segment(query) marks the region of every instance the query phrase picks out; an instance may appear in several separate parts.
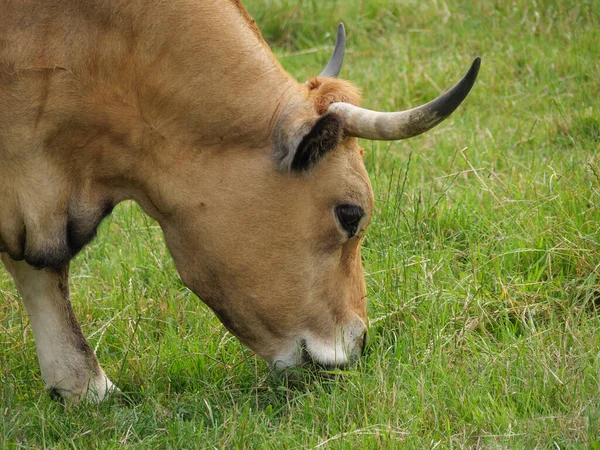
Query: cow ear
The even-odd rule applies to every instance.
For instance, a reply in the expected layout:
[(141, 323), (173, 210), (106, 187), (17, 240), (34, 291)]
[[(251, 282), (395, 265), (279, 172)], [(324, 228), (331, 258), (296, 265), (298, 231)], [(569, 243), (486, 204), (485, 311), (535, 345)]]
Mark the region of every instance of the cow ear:
[(280, 156), (280, 161), (283, 168), (293, 172), (300, 172), (308, 170), (316, 165), (327, 153), (336, 148), (343, 136), (343, 128), (341, 118), (334, 114), (325, 114), (312, 123), (312, 126), (308, 123), (296, 130), (295, 136), (287, 142), (286, 149)]
[(319, 161), (330, 151), (336, 148), (341, 139), (343, 130), (340, 118), (334, 114), (326, 114), (318, 119), (311, 129), (302, 139), (295, 152), (290, 168), (293, 171), (304, 171), (309, 169)]

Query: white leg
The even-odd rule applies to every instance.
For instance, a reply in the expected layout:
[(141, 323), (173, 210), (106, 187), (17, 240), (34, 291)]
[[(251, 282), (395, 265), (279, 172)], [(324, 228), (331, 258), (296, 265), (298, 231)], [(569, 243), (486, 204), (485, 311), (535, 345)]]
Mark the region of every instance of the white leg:
[(78, 402), (80, 400), (101, 401), (114, 387), (99, 365), (93, 351), (87, 342), (76, 319), (69, 299), (68, 282), (68, 265), (63, 269), (36, 269), (22, 261), (14, 261), (5, 254), (1, 254), (2, 261), (15, 280), (29, 316), (37, 348), (38, 358), (43, 378), (52, 396), (60, 395), (60, 397)]

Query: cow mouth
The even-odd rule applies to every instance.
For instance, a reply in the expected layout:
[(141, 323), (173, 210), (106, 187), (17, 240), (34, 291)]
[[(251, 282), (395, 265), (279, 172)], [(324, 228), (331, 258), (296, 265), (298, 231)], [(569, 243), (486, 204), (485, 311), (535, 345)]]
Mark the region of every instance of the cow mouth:
[(316, 372), (322, 378), (332, 380), (339, 380), (343, 379), (343, 374), (339, 371), (343, 370), (347, 367), (348, 363), (340, 364), (325, 364), (315, 359), (308, 350), (306, 344), (306, 342), (303, 338), (299, 343), (301, 354), (301, 358), (300, 367)]
[[(312, 366), (324, 371), (330, 372), (335, 371), (344, 370), (354, 365), (360, 356), (364, 354), (368, 338), (366, 330), (362, 335), (359, 341), (354, 343), (353, 347), (349, 348), (341, 347), (336, 346), (339, 353), (328, 353), (327, 351), (323, 354), (321, 349), (313, 341), (311, 346), (308, 341), (304, 338), (297, 342), (299, 354), (299, 365), (303, 367)], [(334, 362), (331, 361), (333, 358)]]

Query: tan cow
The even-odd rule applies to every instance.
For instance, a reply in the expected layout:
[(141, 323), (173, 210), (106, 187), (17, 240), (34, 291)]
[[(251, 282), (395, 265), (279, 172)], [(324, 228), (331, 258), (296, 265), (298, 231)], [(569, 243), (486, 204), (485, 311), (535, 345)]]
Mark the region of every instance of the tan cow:
[(322, 75), (301, 85), (282, 69), (241, 4), (235, 0), (0, 0), (0, 255), (15, 280), (30, 318), (43, 377), (52, 394), (77, 400), (89, 394), (99, 401), (114, 387), (100, 367), (73, 314), (68, 291), (69, 262), (94, 236), (98, 225), (117, 203), (132, 198), (160, 224), (182, 280), (216, 313), (227, 329), (277, 369), (298, 365), (310, 359), (325, 366), (342, 366), (360, 355), (366, 332), (366, 293), (360, 255), (360, 241), (373, 211), (373, 195), (356, 137), (372, 139), (403, 139), (426, 131), (447, 117), (467, 95), (477, 76), (479, 60), (452, 90), (425, 106), (400, 113), (377, 113), (359, 108), (357, 90), (346, 82), (334, 79), (343, 55), (343, 29), (332, 61)]

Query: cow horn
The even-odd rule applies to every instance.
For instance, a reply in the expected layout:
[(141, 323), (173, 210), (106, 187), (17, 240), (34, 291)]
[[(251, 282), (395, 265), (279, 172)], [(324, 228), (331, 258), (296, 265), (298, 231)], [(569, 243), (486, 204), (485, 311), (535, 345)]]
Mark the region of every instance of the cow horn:
[(341, 68), (344, 58), (346, 38), (345, 33), (345, 29), (343, 23), (338, 24), (335, 48), (330, 60), (324, 69), (320, 74), (319, 77), (329, 77), (336, 78), (340, 72)]
[(424, 105), (409, 110), (397, 112), (379, 112), (361, 108), (347, 103), (332, 103), (327, 110), (328, 113), (334, 113), (343, 118), (345, 134), (351, 136), (374, 140), (399, 140), (409, 138), (424, 133), (441, 122), (457, 108), (469, 93), (477, 77), (481, 59), (477, 57), (464, 77), (451, 89), (437, 98)]

